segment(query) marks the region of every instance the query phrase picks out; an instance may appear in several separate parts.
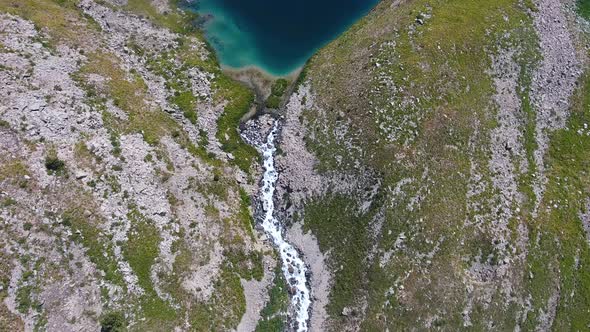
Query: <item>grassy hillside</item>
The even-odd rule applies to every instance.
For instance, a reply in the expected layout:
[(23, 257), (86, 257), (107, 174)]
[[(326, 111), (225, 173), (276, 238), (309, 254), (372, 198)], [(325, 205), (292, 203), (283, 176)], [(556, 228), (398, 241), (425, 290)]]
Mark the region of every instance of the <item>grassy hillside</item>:
[[(547, 328), (582, 330), (589, 322), (582, 312), (589, 306), (588, 275), (583, 267), (589, 248), (579, 215), (589, 196), (583, 143), (587, 139), (575, 133), (582, 126), (588, 92), (584, 79), (573, 97), (567, 97), (571, 117), (566, 127), (552, 132), (542, 174), (535, 163), (542, 106), (536, 105), (532, 83), (544, 59), (538, 36), (538, 18), (546, 13), (532, 1), (418, 0), (414, 1), (382, 1), (369, 15), (313, 57), (306, 67), (306, 80), (314, 106), (303, 109), (302, 127), (307, 128), (306, 145), (319, 161), (315, 167), (332, 189), (310, 196), (300, 210), (305, 227), (317, 236), (322, 251), (329, 253), (333, 278), (328, 307), (330, 330), (349, 328), (369, 331), (417, 328), (500, 330)], [(548, 179), (545, 191), (538, 197), (533, 187), (543, 175)], [(360, 179), (352, 191), (333, 174), (347, 175), (346, 179)], [(378, 186), (377, 194), (368, 194), (374, 185)]]

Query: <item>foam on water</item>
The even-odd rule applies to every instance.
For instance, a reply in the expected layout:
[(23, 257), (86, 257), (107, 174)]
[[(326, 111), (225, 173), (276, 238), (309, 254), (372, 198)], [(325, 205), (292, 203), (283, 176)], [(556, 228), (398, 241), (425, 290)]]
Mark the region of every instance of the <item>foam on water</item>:
[(264, 211), (264, 218), (262, 222), (263, 228), (270, 237), (279, 251), (282, 262), (282, 270), (289, 287), (293, 290), (291, 299), (291, 303), (295, 311), (295, 317), (292, 317), (298, 322), (297, 331), (308, 331), (309, 309), (311, 303), (310, 296), (310, 292), (307, 286), (306, 273), (307, 269), (297, 250), (283, 238), (283, 226), (274, 216), (274, 212), (275, 208), (273, 199), (278, 175), (274, 165), (274, 156), (276, 149), (274, 142), (278, 131), (278, 126), (276, 121), (264, 145), (257, 147), (263, 155), (264, 163), (264, 171), (262, 187), (262, 200)]

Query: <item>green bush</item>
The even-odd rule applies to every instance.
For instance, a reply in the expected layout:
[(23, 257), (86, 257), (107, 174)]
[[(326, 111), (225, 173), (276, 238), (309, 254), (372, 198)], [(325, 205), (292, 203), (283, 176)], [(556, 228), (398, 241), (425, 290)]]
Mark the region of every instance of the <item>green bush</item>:
[(56, 154), (51, 154), (46, 157), (45, 162), (45, 166), (48, 172), (48, 174), (52, 174), (51, 175), (55, 174), (59, 175), (64, 173), (65, 171), (65, 162), (59, 159)]
[(101, 325), (101, 332), (118, 332), (127, 331), (126, 325), (126, 321), (124, 315), (120, 312), (110, 312), (104, 315), (103, 315), (100, 321)]

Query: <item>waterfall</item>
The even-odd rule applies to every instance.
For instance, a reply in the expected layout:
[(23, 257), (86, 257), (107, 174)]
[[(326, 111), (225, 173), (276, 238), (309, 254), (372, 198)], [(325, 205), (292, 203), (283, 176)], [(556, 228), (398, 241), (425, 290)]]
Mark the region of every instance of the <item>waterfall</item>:
[(307, 286), (306, 273), (307, 269), (297, 250), (283, 238), (283, 225), (274, 216), (275, 205), (273, 199), (278, 177), (278, 173), (275, 168), (274, 161), (274, 157), (276, 150), (274, 141), (278, 132), (278, 124), (275, 122), (270, 133), (269, 133), (265, 143), (257, 147), (263, 156), (264, 164), (264, 172), (262, 184), (261, 196), (264, 212), (264, 218), (262, 222), (262, 226), (265, 231), (271, 238), (276, 248), (278, 249), (282, 263), (282, 271), (290, 289), (291, 299), (291, 304), (295, 312), (295, 317), (291, 317), (297, 322), (296, 332), (308, 331), (309, 309), (311, 303), (310, 296), (310, 291)]

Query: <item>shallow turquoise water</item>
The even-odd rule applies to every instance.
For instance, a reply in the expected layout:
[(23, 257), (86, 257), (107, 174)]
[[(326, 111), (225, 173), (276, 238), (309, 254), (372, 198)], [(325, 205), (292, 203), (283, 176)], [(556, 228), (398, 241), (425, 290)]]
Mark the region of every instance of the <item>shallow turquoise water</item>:
[(200, 14), (213, 16), (205, 25), (205, 35), (214, 48), (222, 65), (234, 68), (241, 68), (249, 66), (256, 66), (273, 75), (279, 76), (286, 75), (302, 66), (315, 51), (339, 35), (358, 19), (365, 15), (379, 0), (301, 0), (297, 1), (273, 0), (197, 0), (188, 6)]

